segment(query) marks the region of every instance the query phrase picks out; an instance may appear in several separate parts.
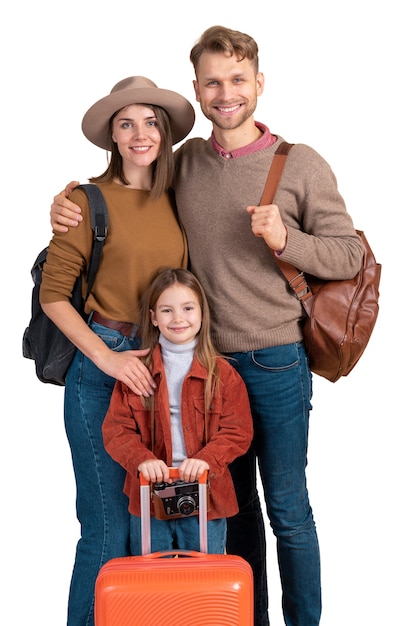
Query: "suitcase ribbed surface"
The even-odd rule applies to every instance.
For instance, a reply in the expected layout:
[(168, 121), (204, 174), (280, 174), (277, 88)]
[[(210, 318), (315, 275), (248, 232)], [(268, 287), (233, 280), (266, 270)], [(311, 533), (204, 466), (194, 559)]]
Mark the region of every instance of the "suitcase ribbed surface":
[(180, 558), (166, 558), (159, 553), (136, 557), (128, 557), (112, 559), (102, 567), (96, 581), (95, 620), (96, 626), (253, 626), (253, 582), (252, 571), (247, 562), (237, 556), (194, 553), (190, 552)]

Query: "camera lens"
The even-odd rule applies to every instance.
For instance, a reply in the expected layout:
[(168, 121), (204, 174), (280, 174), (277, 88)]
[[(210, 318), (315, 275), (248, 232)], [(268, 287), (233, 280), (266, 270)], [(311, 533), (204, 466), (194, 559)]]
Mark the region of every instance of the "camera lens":
[(195, 509), (195, 502), (193, 498), (189, 496), (183, 496), (178, 499), (178, 500), (177, 504), (179, 512), (183, 515), (189, 515), (193, 513)]

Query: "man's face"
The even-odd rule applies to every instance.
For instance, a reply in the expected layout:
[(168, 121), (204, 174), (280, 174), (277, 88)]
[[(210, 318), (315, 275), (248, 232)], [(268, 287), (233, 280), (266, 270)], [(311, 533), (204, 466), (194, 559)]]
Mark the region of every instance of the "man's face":
[(251, 118), (256, 108), (257, 97), (263, 93), (264, 78), (262, 73), (255, 73), (253, 64), (246, 58), (240, 61), (235, 55), (227, 56), (223, 53), (212, 53), (204, 52), (200, 59), (196, 74), (197, 79), (194, 83), (195, 94), (203, 113), (214, 125), (223, 130), (231, 130), (243, 126), (247, 120)]

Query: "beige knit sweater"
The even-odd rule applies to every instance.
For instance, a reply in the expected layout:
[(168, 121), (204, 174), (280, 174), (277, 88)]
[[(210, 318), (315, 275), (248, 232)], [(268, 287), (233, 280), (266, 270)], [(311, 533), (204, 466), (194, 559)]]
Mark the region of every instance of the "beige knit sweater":
[[(211, 307), (213, 335), (217, 348), (223, 352), (248, 351), (295, 342), (301, 339), (302, 306), (291, 293), (263, 239), (255, 237), (252, 233), (246, 206), (259, 204), (268, 171), (275, 149), (282, 138), (273, 146), (246, 156), (226, 159), (216, 153), (209, 140), (197, 138), (186, 141), (176, 152), (177, 171), (175, 189), (178, 212), (187, 234), (191, 266), (204, 287)], [(288, 242), (282, 258), (305, 272), (327, 279), (340, 279), (352, 277), (359, 270), (362, 253), (362, 246), (338, 189), (334, 174), (323, 158), (310, 147), (297, 143), (289, 154), (276, 199), (288, 231)]]

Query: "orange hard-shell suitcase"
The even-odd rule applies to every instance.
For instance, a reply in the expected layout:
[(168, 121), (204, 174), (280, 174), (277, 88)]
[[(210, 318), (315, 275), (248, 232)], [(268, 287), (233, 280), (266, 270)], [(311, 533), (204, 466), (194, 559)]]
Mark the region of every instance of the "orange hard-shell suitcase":
[[(207, 554), (207, 471), (199, 481), (200, 552), (194, 551), (150, 552), (150, 495), (149, 483), (141, 477), (141, 497), (142, 555), (110, 559), (100, 570), (96, 581), (95, 594), (95, 626), (253, 626), (253, 575), (250, 565), (238, 555)], [(170, 473), (173, 478), (178, 477), (178, 472), (173, 468)]]

